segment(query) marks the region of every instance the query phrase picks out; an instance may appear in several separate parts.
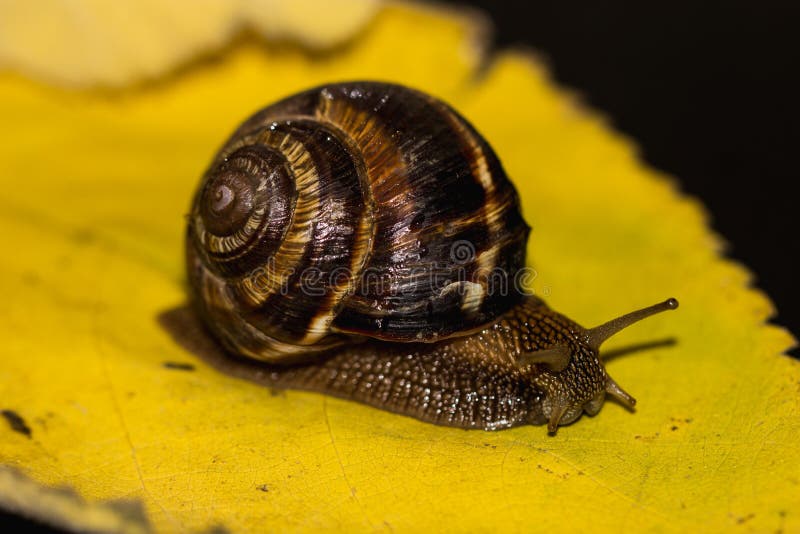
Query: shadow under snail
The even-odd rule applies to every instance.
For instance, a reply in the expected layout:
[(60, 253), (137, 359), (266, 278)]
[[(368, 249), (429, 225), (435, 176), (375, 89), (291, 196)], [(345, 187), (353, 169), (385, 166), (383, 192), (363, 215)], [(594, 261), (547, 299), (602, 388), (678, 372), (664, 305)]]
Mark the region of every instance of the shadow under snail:
[(438, 99), (403, 86), (373, 82), (332, 83), (293, 95), (254, 114), (236, 130), (212, 161), (196, 193), (188, 220), (186, 259), (192, 301), (204, 324), (229, 353), (267, 362), (270, 382), (278, 386), (319, 391), (442, 425), (493, 430), (524, 424), (547, 424), (550, 434), (585, 413), (596, 415), (608, 394), (630, 408), (636, 401), (609, 377), (599, 356), (599, 346), (612, 335), (640, 319), (679, 306), (674, 298), (588, 329), (553, 310), (519, 285), (525, 266), (529, 228), (522, 217), (517, 193), (491, 147), (463, 117)]

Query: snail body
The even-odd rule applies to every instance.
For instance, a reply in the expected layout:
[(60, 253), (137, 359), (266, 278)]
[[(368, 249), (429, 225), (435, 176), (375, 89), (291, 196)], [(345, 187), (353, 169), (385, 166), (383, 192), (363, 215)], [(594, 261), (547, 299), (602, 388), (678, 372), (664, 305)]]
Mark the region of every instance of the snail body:
[(613, 333), (644, 316), (678, 306), (673, 299), (589, 330), (552, 310), (521, 287), (529, 229), (520, 212), (518, 196), (491, 147), (464, 118), (447, 105), (428, 95), (399, 85), (371, 82), (330, 84), (294, 95), (256, 113), (239, 127), (214, 158), (197, 191), (188, 220), (186, 258), (192, 300), (204, 323), (229, 353), (266, 362), (274, 368), (264, 370), (276, 385), (322, 391), (435, 423), (466, 428), (500, 429), (521, 424), (547, 424), (550, 431), (579, 417), (582, 412), (597, 413), (608, 392), (632, 407), (634, 401), (608, 377), (598, 355), (599, 344)]

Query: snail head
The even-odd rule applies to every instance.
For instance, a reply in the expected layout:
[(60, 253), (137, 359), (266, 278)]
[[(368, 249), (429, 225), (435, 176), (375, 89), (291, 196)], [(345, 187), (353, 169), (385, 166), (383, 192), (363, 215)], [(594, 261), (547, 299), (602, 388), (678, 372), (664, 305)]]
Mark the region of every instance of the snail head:
[(551, 434), (556, 432), (558, 426), (571, 423), (584, 412), (590, 415), (598, 413), (608, 394), (630, 410), (634, 408), (636, 400), (616, 383), (606, 372), (599, 354), (600, 346), (608, 339), (620, 331), (645, 318), (664, 311), (677, 309), (678, 303), (677, 299), (671, 298), (665, 301), (621, 316), (591, 329), (575, 328), (570, 338), (547, 349), (524, 353), (519, 360), (520, 365), (537, 364), (543, 366), (546, 371), (535, 376), (533, 382), (545, 394), (542, 404), (542, 412), (548, 423), (548, 430)]

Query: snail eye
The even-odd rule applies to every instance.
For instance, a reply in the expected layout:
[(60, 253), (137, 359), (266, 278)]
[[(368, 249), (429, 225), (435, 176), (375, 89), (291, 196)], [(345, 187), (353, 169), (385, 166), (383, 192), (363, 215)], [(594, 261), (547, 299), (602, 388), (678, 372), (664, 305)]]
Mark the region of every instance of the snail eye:
[(202, 194), (200, 201), (200, 214), (207, 230), (213, 234), (220, 236), (230, 235), (241, 229), (247, 222), (253, 209), (254, 191), (251, 181), (247, 175), (237, 170), (230, 170), (221, 167), (209, 181)]

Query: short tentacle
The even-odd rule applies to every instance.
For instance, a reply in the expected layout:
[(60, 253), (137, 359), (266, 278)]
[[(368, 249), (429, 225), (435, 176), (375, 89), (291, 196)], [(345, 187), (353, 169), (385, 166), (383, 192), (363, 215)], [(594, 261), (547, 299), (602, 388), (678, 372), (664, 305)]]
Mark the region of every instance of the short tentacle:
[(634, 398), (620, 387), (611, 377), (607, 377), (606, 386), (605, 391), (620, 402), (629, 409), (634, 409), (637, 400)]
[(556, 433), (561, 420), (568, 408), (567, 404), (562, 402), (558, 402), (553, 405), (548, 423), (548, 432), (552, 434)]

